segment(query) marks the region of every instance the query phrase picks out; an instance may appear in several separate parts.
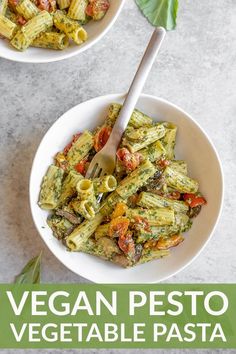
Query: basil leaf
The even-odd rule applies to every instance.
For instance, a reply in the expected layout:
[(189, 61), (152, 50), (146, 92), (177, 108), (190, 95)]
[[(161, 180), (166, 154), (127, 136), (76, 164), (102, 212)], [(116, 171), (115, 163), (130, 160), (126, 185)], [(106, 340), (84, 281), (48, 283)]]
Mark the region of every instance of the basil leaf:
[(138, 6), (144, 15), (149, 21), (152, 25), (157, 27), (160, 26), (164, 27), (167, 30), (171, 30), (175, 29), (176, 25), (176, 20), (178, 9), (178, 0), (136, 0), (136, 2)]
[(20, 274), (15, 277), (15, 283), (20, 284), (26, 283), (29, 284), (36, 284), (40, 283), (41, 271), (41, 254), (43, 253), (40, 253), (39, 256), (36, 257), (30, 260), (23, 269)]

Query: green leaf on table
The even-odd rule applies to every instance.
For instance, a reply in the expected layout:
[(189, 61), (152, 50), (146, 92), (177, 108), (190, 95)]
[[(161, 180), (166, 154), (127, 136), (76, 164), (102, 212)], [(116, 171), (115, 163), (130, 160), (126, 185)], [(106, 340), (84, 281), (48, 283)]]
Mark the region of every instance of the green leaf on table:
[(178, 9), (178, 0), (136, 0), (136, 2), (138, 6), (144, 15), (149, 21), (152, 25), (157, 27), (160, 26), (164, 27), (167, 30), (171, 30), (175, 29), (176, 25), (176, 21)]
[(29, 284), (36, 284), (40, 283), (41, 273), (41, 257), (42, 251), (38, 256), (30, 260), (23, 269), (20, 274), (15, 277), (15, 283), (20, 284), (24, 284), (22, 283)]

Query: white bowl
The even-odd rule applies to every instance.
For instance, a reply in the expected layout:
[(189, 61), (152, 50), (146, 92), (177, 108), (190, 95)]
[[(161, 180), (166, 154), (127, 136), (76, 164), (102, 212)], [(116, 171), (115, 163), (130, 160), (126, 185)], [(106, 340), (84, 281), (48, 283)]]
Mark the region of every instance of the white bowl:
[(200, 190), (206, 198), (208, 203), (203, 208), (200, 214), (194, 221), (193, 226), (189, 232), (185, 234), (185, 241), (177, 247), (171, 250), (170, 256), (128, 269), (123, 269), (118, 266), (95, 257), (81, 253), (67, 252), (64, 246), (54, 237), (46, 222), (48, 213), (40, 209), (37, 204), (41, 181), (48, 167), (53, 162), (53, 156), (67, 144), (73, 134), (84, 129), (92, 129), (103, 122), (109, 104), (113, 102), (123, 102), (124, 96), (120, 95), (107, 95), (90, 100), (74, 107), (57, 120), (48, 131), (42, 140), (37, 151), (32, 168), (30, 182), (30, 201), (33, 218), (39, 233), (51, 251), (65, 266), (77, 274), (94, 282), (101, 283), (151, 283), (161, 281), (177, 273), (191, 262), (200, 252), (206, 244), (214, 230), (221, 211), (223, 195), (223, 178), (221, 165), (216, 151), (208, 136), (190, 116), (178, 107), (162, 99), (147, 95), (142, 95), (138, 101), (137, 108), (149, 115), (156, 121), (163, 120), (175, 123), (178, 127), (178, 132), (176, 148), (176, 157), (187, 161), (189, 169), (189, 174), (200, 182)]
[(58, 50), (53, 50), (41, 48), (34, 48), (30, 47), (24, 52), (20, 52), (15, 49), (9, 44), (8, 40), (0, 40), (0, 57), (14, 61), (20, 62), (35, 63), (42, 63), (53, 62), (61, 60), (72, 57), (84, 51), (89, 48), (101, 39), (113, 25), (118, 17), (123, 6), (126, 0), (110, 0), (110, 7), (103, 19), (99, 21), (91, 21), (86, 25), (84, 27), (88, 33), (88, 39), (86, 42), (79, 46), (75, 44), (71, 43), (69, 47), (62, 51)]

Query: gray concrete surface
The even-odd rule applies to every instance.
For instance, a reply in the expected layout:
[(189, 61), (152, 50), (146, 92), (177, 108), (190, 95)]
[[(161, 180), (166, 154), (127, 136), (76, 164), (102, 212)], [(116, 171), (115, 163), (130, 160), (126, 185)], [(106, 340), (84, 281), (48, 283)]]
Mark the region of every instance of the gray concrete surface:
[[(39, 143), (45, 132), (60, 115), (75, 105), (86, 100), (100, 95), (126, 91), (134, 73), (152, 29), (139, 12), (133, 0), (126, 0), (126, 4), (121, 15), (114, 26), (101, 42), (88, 51), (77, 57), (57, 63), (36, 65), (16, 63), (0, 59), (0, 110), (1, 126), (0, 173), (1, 205), (0, 282), (12, 282), (14, 277), (31, 257), (43, 250), (43, 272), (42, 277), (44, 282), (84, 282), (85, 280), (70, 272), (49, 252), (37, 233), (32, 221), (28, 201), (28, 180), (33, 157)], [(236, 21), (235, 17), (236, 5), (235, 0), (202, 0), (196, 1), (180, 0), (180, 6), (177, 30), (168, 34), (156, 64), (146, 84), (144, 92), (165, 98), (178, 105), (194, 116), (211, 137), (220, 155), (223, 164), (226, 188), (224, 210), (218, 226), (211, 241), (197, 259), (183, 271), (168, 281), (181, 283), (198, 282), (236, 282), (236, 262), (235, 258), (236, 240), (236, 220), (235, 216), (236, 202), (236, 148), (235, 144), (236, 114), (236, 92), (235, 88), (236, 76)], [(124, 353), (142, 353), (142, 351), (125, 351)], [(100, 353), (115, 353), (120, 351), (101, 351)], [(82, 353), (95, 353), (96, 350), (86, 351)], [(3, 353), (12, 353), (16, 351), (6, 350)], [(173, 354), (183, 351), (167, 351)], [(45, 353), (62, 352), (49, 350)], [(78, 351), (72, 350), (64, 353), (74, 353)], [(146, 352), (152, 354), (157, 351), (151, 350)], [(214, 351), (201, 351), (208, 354)], [(26, 350), (18, 350), (23, 354)]]

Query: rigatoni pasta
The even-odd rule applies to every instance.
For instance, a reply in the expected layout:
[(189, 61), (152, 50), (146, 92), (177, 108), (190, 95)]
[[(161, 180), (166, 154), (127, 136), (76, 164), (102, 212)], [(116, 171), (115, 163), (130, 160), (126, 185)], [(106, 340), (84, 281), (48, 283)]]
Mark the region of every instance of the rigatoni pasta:
[(147, 180), (155, 174), (155, 166), (148, 160), (147, 160), (120, 182), (116, 190), (117, 193), (123, 198), (127, 198), (135, 193), (138, 189), (144, 185)]
[(166, 152), (166, 157), (171, 160), (174, 159), (174, 151), (176, 138), (177, 128), (173, 123), (166, 123), (165, 125), (166, 129), (166, 133), (164, 137), (163, 136), (163, 141)]
[(75, 195), (76, 191), (76, 187), (78, 183), (83, 177), (82, 175), (74, 170), (70, 170), (67, 175), (63, 182), (59, 200), (59, 204), (62, 205), (66, 204), (69, 199)]
[(133, 209), (129, 208), (126, 213), (126, 216), (130, 219), (134, 221), (140, 217), (145, 219), (151, 227), (152, 226), (153, 226), (173, 225), (175, 221), (174, 213), (174, 209), (172, 208), (165, 207), (161, 207), (159, 208), (151, 209), (135, 208)]
[(62, 186), (62, 182), (64, 171), (60, 168), (56, 166), (52, 165), (51, 165), (48, 170), (44, 178), (42, 183), (39, 201), (39, 204), (42, 209), (55, 209), (58, 203), (60, 197)]
[[(152, 124), (152, 119), (143, 113), (136, 109), (135, 109), (132, 114), (129, 121), (129, 126), (131, 126), (136, 129), (145, 126), (151, 126)], [(107, 116), (105, 120), (105, 124), (113, 127), (122, 107), (122, 104), (112, 103), (109, 107)]]
[(115, 190), (117, 187), (117, 182), (116, 178), (112, 175), (108, 175), (106, 176), (94, 179), (93, 182), (94, 189), (96, 194), (103, 193), (111, 192)]
[(165, 182), (166, 180), (167, 185), (182, 193), (196, 193), (198, 190), (199, 186), (198, 182), (183, 174), (170, 167), (167, 167), (164, 172)]
[(42, 11), (37, 15), (30, 20), (16, 32), (15, 36), (12, 38), (11, 43), (15, 48), (21, 51), (23, 51), (28, 48), (35, 38), (41, 33), (46, 31), (51, 28), (53, 24), (53, 20), (51, 15), (46, 11)]
[(8, 0), (0, 0), (0, 15), (5, 16), (8, 4)]
[(70, 6), (68, 12), (68, 17), (72, 18), (70, 19), (78, 20), (83, 22), (85, 21), (87, 16), (86, 13), (86, 9), (88, 5), (89, 0), (71, 0)]
[(30, 0), (20, 0), (18, 4), (16, 6), (16, 10), (19, 14), (23, 16), (25, 20), (29, 20), (36, 16), (40, 11), (39, 10), (35, 4)]
[(95, 198), (95, 194), (94, 190), (93, 183), (91, 180), (87, 179), (83, 179), (79, 181), (76, 186), (77, 191), (77, 195), (80, 200), (88, 200), (93, 199)]
[(53, 49), (58, 50), (62, 50), (69, 46), (69, 39), (64, 33), (50, 32), (44, 32), (35, 39), (31, 44), (31, 46), (35, 47)]
[(72, 166), (73, 166), (78, 162), (82, 160), (88, 154), (92, 148), (94, 143), (94, 139), (93, 135), (89, 131), (85, 131), (84, 133), (80, 135), (78, 139), (74, 142), (68, 153), (67, 157), (68, 163)]
[(63, 32), (78, 45), (82, 44), (83, 42), (87, 40), (87, 33), (84, 29), (79, 23), (74, 20), (71, 19), (65, 15), (62, 11), (59, 10), (58, 9), (54, 15), (54, 24), (56, 28)]
[(57, 0), (57, 4), (58, 4), (60, 10), (64, 10), (66, 9), (70, 6), (71, 0)]
[(64, 243), (69, 250), (83, 252), (112, 262), (123, 267), (129, 267), (167, 256), (170, 248), (177, 246), (184, 241), (183, 233), (191, 228), (193, 216), (197, 216), (201, 208), (206, 202), (199, 192), (199, 183), (188, 175), (187, 163), (182, 160), (174, 160), (174, 148), (176, 141), (177, 127), (170, 122), (154, 123), (150, 117), (137, 110), (132, 114), (129, 123), (117, 152), (116, 168), (114, 174), (102, 176), (97, 178), (86, 178), (86, 172), (93, 157), (105, 145), (122, 106), (113, 102), (109, 108), (104, 124), (92, 131), (86, 131), (77, 133), (64, 149), (55, 156), (54, 164), (50, 166), (43, 180), (39, 200), (39, 206), (52, 212), (48, 219), (48, 224), (56, 237)]
[(164, 136), (166, 131), (165, 127), (161, 124), (152, 127), (148, 127), (136, 129), (134, 129), (127, 133), (127, 134), (121, 143), (125, 146), (133, 153), (138, 151), (148, 146), (158, 140)]
[(17, 28), (16, 24), (8, 19), (8, 18), (0, 14), (0, 35), (4, 36), (6, 38), (11, 39), (14, 35), (15, 31), (16, 33)]
[(101, 223), (103, 219), (103, 215), (99, 213), (97, 214), (96, 214), (94, 218), (90, 220), (86, 220), (80, 225), (67, 237), (66, 241), (67, 245), (70, 249), (74, 251), (78, 251), (86, 242), (89, 238), (94, 233), (97, 228)]
[(188, 211), (188, 207), (184, 201), (181, 201), (165, 197), (152, 193), (145, 192), (141, 192), (139, 196), (139, 199), (137, 203), (140, 206), (146, 208), (151, 208), (160, 207), (162, 208), (169, 207), (173, 208), (173, 211), (186, 213)]

